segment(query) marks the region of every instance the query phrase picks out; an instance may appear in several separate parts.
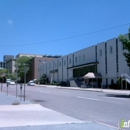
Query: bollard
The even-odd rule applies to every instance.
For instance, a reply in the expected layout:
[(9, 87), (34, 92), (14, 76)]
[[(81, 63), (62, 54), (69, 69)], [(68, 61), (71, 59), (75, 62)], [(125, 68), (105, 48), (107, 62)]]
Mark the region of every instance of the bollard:
[(22, 101), (22, 83), (20, 86), (20, 101)]

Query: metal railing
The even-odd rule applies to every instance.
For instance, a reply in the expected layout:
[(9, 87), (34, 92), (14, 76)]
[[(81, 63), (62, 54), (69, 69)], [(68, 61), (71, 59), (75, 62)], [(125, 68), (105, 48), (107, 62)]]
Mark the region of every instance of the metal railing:
[(124, 80), (128, 82), (130, 85), (130, 76), (128, 74), (125, 73), (121, 74), (122, 81), (123, 80)]

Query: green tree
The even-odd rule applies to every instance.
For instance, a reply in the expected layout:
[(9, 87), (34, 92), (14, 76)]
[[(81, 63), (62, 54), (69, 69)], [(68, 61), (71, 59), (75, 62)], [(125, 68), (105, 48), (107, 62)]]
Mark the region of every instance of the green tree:
[(7, 69), (0, 69), (0, 79), (3, 83), (3, 80), (7, 77), (8, 71)]
[(130, 66), (130, 29), (129, 27), (128, 38), (124, 37), (126, 36), (121, 35), (119, 36), (119, 40), (122, 42), (123, 46), (123, 48), (127, 50), (128, 51), (123, 53), (126, 59), (126, 61), (129, 68)]
[(32, 57), (22, 56), (21, 58), (20, 56), (17, 60), (15, 64), (16, 70), (16, 72), (18, 76), (23, 83), (24, 80), (24, 68), (26, 65), (26, 73), (28, 74), (30, 70), (29, 65), (30, 67), (30, 61)]
[(40, 84), (45, 84), (46, 82), (47, 77), (45, 76), (47, 75), (43, 74), (40, 79)]

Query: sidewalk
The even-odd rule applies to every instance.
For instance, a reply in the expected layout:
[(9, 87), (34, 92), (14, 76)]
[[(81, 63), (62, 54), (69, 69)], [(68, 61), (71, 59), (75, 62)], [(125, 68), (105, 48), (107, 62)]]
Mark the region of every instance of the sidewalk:
[[(116, 130), (117, 128), (109, 126), (92, 121), (82, 121), (55, 111), (41, 106), (42, 105), (37, 104), (34, 104), (29, 101), (23, 102), (19, 102), (19, 101), (19, 98), (15, 98), (15, 97), (10, 95), (8, 96), (4, 93), (0, 93), (0, 130), (62, 130), (60, 129), (67, 130), (86, 130), (84, 129), (93, 130)], [(18, 105), (11, 105), (15, 102), (17, 102), (21, 103)]]

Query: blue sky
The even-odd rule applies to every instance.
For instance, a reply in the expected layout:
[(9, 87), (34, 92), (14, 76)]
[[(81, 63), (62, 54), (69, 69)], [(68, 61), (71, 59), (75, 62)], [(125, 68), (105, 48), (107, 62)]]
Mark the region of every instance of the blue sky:
[[(119, 36), (119, 34), (123, 34), (127, 33), (130, 26), (130, 0), (0, 0), (0, 61), (3, 61), (3, 55), (16, 55), (19, 53), (40, 54), (55, 55), (65, 55), (99, 43)], [(99, 30), (103, 30), (108, 29), (104, 31), (98, 32)], [(125, 26), (119, 26), (123, 24)], [(109, 28), (114, 28), (110, 30)]]

